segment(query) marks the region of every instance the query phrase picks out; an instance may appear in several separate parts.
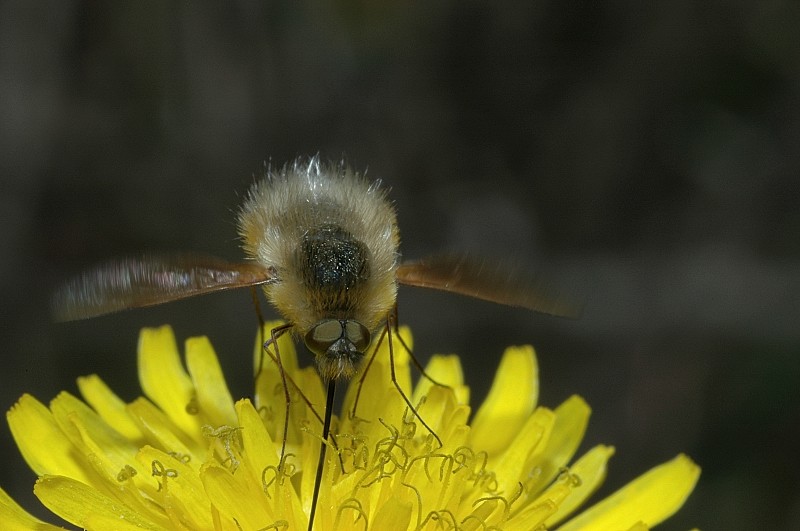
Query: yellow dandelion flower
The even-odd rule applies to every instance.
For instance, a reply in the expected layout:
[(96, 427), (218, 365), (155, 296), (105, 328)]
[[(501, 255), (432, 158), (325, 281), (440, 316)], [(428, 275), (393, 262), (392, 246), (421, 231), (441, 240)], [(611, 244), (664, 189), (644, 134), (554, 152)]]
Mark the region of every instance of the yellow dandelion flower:
[[(314, 368), (299, 368), (292, 340), (284, 336), (278, 343), (291, 397), (288, 431), (284, 433), (285, 396), (284, 381), (274, 363), (266, 363), (257, 376), (254, 399), (232, 400), (210, 341), (196, 337), (185, 342), (185, 370), (171, 328), (143, 329), (139, 345), (139, 376), (145, 396), (126, 404), (95, 375), (78, 380), (82, 400), (64, 391), (46, 406), (27, 394), (8, 412), (8, 424), (25, 460), (39, 476), (33, 491), (47, 508), (68, 522), (85, 529), (298, 530), (307, 529), (319, 449), (324, 390)], [(457, 356), (435, 356), (426, 368), (428, 375), (449, 387), (436, 386), (426, 379), (412, 387), (407, 352), (397, 341), (393, 348), (398, 384), (417, 407), (412, 413), (390, 380), (387, 345), (382, 346), (363, 380), (353, 379), (345, 396), (341, 415), (334, 418), (316, 511), (315, 530), (490, 529), (647, 529), (673, 514), (683, 504), (699, 477), (699, 468), (683, 454), (655, 468), (599, 503), (573, 516), (603, 480), (613, 448), (599, 445), (573, 460), (589, 419), (589, 406), (575, 395), (553, 410), (538, 405), (538, 368), (532, 347), (511, 347), (503, 355), (491, 392), (470, 423), (469, 395)], [(28, 514), (0, 489), (0, 518), (6, 529), (57, 529)], [(254, 359), (259, 367), (262, 349), (257, 340)], [(406, 345), (411, 343), (409, 331), (400, 329)], [(441, 442), (421, 425), (422, 417)], [(286, 454), (280, 463), (282, 441), (286, 440)]]

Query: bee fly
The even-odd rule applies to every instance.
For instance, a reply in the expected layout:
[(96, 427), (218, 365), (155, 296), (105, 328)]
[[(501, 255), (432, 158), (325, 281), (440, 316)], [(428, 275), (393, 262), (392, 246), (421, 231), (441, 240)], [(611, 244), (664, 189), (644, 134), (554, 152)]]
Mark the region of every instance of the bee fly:
[[(375, 332), (389, 325), (389, 314), (395, 309), (398, 283), (442, 290), (555, 315), (574, 314), (571, 304), (554, 296), (534, 276), (517, 274), (499, 264), (475, 260), (462, 255), (443, 255), (420, 261), (400, 263), (399, 235), (394, 208), (378, 181), (371, 183), (343, 163), (327, 165), (314, 156), (306, 161), (299, 159), (277, 171), (268, 170), (265, 178), (253, 186), (238, 215), (238, 230), (249, 261), (238, 263), (189, 254), (151, 256), (110, 262), (75, 278), (56, 293), (53, 302), (55, 318), (62, 321), (88, 318), (125, 309), (152, 305), (221, 290), (261, 285), (268, 300), (283, 317), (294, 335), (300, 337), (314, 355), (318, 372), (328, 386), (322, 440), (328, 440), (335, 382), (356, 375)], [(321, 444), (308, 528), (312, 529), (327, 445)], [(286, 329), (274, 330), (270, 342)]]

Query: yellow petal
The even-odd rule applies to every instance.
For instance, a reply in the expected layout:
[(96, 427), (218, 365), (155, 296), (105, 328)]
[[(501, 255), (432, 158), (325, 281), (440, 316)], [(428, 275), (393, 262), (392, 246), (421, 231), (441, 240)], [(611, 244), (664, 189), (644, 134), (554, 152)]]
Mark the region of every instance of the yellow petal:
[(44, 522), (29, 514), (12, 499), (4, 490), (0, 488), (0, 521), (3, 525), (3, 529), (10, 531), (47, 531), (63, 529)]
[(603, 482), (606, 476), (608, 461), (614, 452), (614, 448), (601, 445), (593, 448), (570, 466), (563, 481), (557, 481), (545, 491), (540, 499), (550, 497), (550, 491), (563, 485), (567, 487), (565, 495), (562, 499), (558, 500), (558, 511), (546, 521), (548, 529), (568, 516), (589, 498)]
[(186, 435), (179, 432), (176, 427), (166, 415), (145, 398), (139, 398), (127, 406), (128, 410), (144, 434), (146, 439), (154, 446), (165, 451), (190, 456), (193, 461), (199, 461), (198, 457), (203, 457), (206, 444), (199, 441), (189, 439)]
[(188, 369), (193, 381), (193, 386), (196, 390), (198, 407), (207, 422), (214, 426), (229, 425), (234, 425), (236, 418), (232, 398), (226, 383), (217, 357), (207, 337), (197, 337), (186, 340), (186, 359)]
[(555, 503), (546, 500), (545, 502), (532, 504), (524, 508), (517, 514), (513, 516), (506, 526), (504, 526), (504, 531), (524, 531), (545, 529), (543, 524), (547, 518), (554, 514), (557, 508)]
[(182, 366), (174, 334), (169, 325), (158, 328), (144, 328), (140, 335), (138, 352), (139, 378), (144, 393), (169, 416), (172, 421), (185, 433), (197, 439), (202, 438), (201, 429), (202, 423), (191, 407), (195, 398), (193, 385)]
[[(64, 434), (58, 425), (49, 409), (30, 395), (25, 394), (20, 398), (19, 402), (8, 411), (7, 418), (11, 432), (21, 453), (28, 464), (37, 475), (53, 474), (69, 476), (88, 483), (94, 475), (84, 461), (76, 455), (76, 449), (72, 443)], [(48, 444), (41, 444), (45, 440)]]
[[(308, 404), (300, 397), (292, 400), (290, 414), (290, 434), (287, 442), (293, 444), (301, 444), (304, 439), (304, 434), (306, 429), (321, 435), (326, 393), (319, 375), (314, 367), (307, 367), (295, 373), (295, 381), (308, 401)], [(277, 437), (273, 440), (278, 441)]]
[(462, 526), (456, 529), (467, 531), (477, 531), (485, 529), (494, 529), (497, 522), (498, 513), (506, 506), (501, 503), (499, 499), (494, 497), (487, 497), (476, 503), (473, 509), (461, 522)]
[(453, 390), (459, 403), (464, 404), (469, 404), (469, 387), (463, 384), (463, 373), (459, 357), (455, 355), (433, 355), (424, 369), (430, 379), (420, 375), (420, 379), (414, 390), (412, 398), (412, 403), (419, 403), (422, 397), (426, 395), (431, 388), (435, 385), (431, 380), (432, 379), (438, 383), (449, 387)]
[(421, 418), (441, 439), (447, 451), (454, 451), (466, 443), (464, 436), (468, 436), (468, 430), (464, 429), (468, 419), (470, 411), (468, 406), (458, 404), (452, 389), (435, 385), (428, 393), (425, 400), (417, 410), (418, 419), (412, 412), (407, 415), (408, 419), (420, 424), (417, 428), (417, 433), (424, 436), (428, 435), (421, 423)]
[(476, 464), (466, 459), (467, 466), (462, 467), (452, 458), (452, 454), (445, 451), (438, 455), (434, 454), (412, 458), (405, 467), (402, 473), (402, 478), (395, 478), (395, 489), (399, 489), (398, 493), (407, 502), (414, 502), (415, 506), (414, 512), (418, 518), (424, 518), (432, 512), (448, 511), (452, 514), (457, 512), (464, 493), (475, 477), (469, 467)]
[(150, 446), (146, 446), (136, 455), (136, 459), (142, 468), (147, 468), (147, 481), (151, 483), (158, 483), (157, 491), (150, 494), (166, 511), (168, 516), (173, 523), (178, 523), (191, 529), (208, 529), (213, 527), (211, 516), (211, 502), (206, 494), (202, 483), (198, 474), (192, 467), (198, 464), (184, 461)]
[(459, 356), (452, 354), (450, 355), (435, 355), (431, 357), (425, 368), (427, 374), (440, 383), (447, 386), (454, 387), (463, 385), (463, 372)]
[[(378, 510), (370, 526), (371, 529), (380, 529), (385, 530), (394, 529), (403, 530), (409, 528), (412, 512), (412, 504), (400, 500), (394, 497), (387, 500)], [(357, 524), (352, 524), (352, 526), (346, 526), (347, 529), (357, 528)], [(343, 521), (348, 521), (343, 518)]]
[(164, 529), (146, 518), (140, 513), (128, 507), (122, 503), (101, 493), (96, 489), (71, 478), (59, 476), (44, 476), (38, 480), (34, 488), (34, 493), (47, 508), (67, 521), (77, 526), (85, 529), (150, 530)]
[(77, 398), (66, 392), (61, 392), (51, 403), (51, 408), (54, 417), (64, 433), (70, 438), (77, 449), (84, 456), (92, 455), (101, 460), (104, 472), (102, 475), (115, 475), (130, 462), (138, 449), (137, 445), (117, 432), (101, 419), (97, 413)]
[(78, 387), (84, 399), (100, 416), (107, 423), (118, 432), (132, 441), (141, 441), (143, 437), (135, 422), (127, 412), (126, 405), (97, 375), (92, 375), (78, 378)]
[(258, 482), (270, 481), (263, 476), (268, 475), (265, 471), (269, 469), (273, 476), (277, 474), (279, 452), (265, 427), (261, 418), (248, 399), (237, 401), (236, 408), (238, 416), (238, 423), (241, 428), (243, 455), (247, 465), (243, 468), (254, 475), (252, 479)]
[(478, 410), (472, 423), (471, 444), (474, 449), (488, 452), (491, 457), (507, 446), (530, 416), (538, 400), (538, 368), (533, 348), (528, 346), (506, 348), (487, 398)]
[(242, 529), (261, 529), (273, 523), (277, 519), (274, 514), (270, 513), (265, 494), (261, 491), (248, 488), (249, 483), (237, 480), (230, 471), (218, 466), (211, 466), (204, 469), (201, 473), (201, 477), (206, 493), (223, 518), (229, 521), (235, 520)]
[(587, 403), (579, 396), (573, 395), (555, 409), (555, 421), (551, 435), (536, 465), (539, 472), (537, 476), (528, 486), (529, 492), (537, 492), (550, 483), (556, 476), (561, 468), (568, 464), (582, 441), (588, 422), (591, 410)]
[[(358, 418), (369, 420), (377, 419), (378, 415), (385, 418), (389, 415), (384, 410), (383, 399), (397, 393), (396, 389), (391, 382), (388, 366), (375, 362), (362, 377), (353, 378), (348, 387), (343, 404), (342, 411), (346, 412), (345, 417), (354, 410)], [(389, 418), (395, 418), (396, 411)]]
[(681, 507), (699, 479), (700, 469), (688, 456), (681, 454), (670, 461), (652, 469), (613, 494), (582, 513), (559, 528), (560, 530), (585, 529), (627, 529), (640, 521), (651, 528), (666, 519)]
[(490, 465), (497, 475), (498, 493), (509, 498), (519, 488), (519, 481), (526, 481), (530, 471), (526, 466), (532, 454), (541, 452), (541, 448), (546, 444), (551, 432), (555, 417), (552, 411), (541, 407), (536, 409), (525, 424), (515, 433), (515, 437), (502, 454), (499, 455), (496, 464)]

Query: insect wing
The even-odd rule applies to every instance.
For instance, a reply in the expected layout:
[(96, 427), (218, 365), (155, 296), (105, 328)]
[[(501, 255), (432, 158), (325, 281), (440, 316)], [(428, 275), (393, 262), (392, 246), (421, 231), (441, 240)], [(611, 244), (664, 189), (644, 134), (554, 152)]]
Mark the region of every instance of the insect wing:
[(232, 263), (218, 258), (188, 254), (178, 254), (163, 256), (148, 256), (111, 261), (77, 276), (57, 291), (52, 300), (53, 317), (59, 321), (66, 321), (89, 318), (126, 309), (154, 305), (202, 294), (223, 290), (269, 283), (277, 280), (274, 270), (255, 263)]
[(446, 291), (506, 305), (521, 307), (547, 314), (568, 317), (577, 317), (582, 309), (573, 302), (559, 294), (548, 281), (529, 269), (502, 262), (498, 262), (457, 254), (446, 254), (430, 257), (422, 260), (404, 263), (399, 266), (396, 274), (398, 282), (402, 284)]

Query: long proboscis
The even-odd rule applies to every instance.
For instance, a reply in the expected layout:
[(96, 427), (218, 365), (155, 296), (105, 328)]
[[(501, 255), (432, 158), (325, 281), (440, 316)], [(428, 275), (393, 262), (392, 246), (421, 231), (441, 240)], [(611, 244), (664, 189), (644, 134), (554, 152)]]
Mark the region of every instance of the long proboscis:
[(110, 261), (83, 273), (69, 281), (56, 292), (51, 302), (53, 317), (58, 321), (67, 321), (90, 318), (127, 309), (155, 305), (207, 293), (268, 283), (277, 280), (273, 269), (249, 262), (229, 262), (219, 258), (187, 253), (163, 255), (147, 255)]
[(574, 318), (579, 316), (582, 311), (581, 306), (559, 291), (546, 277), (533, 269), (505, 262), (498, 262), (462, 254), (443, 254), (401, 264), (397, 271), (397, 281), (402, 284), (446, 291), (506, 305), (520, 307), (542, 313), (558, 316)]

